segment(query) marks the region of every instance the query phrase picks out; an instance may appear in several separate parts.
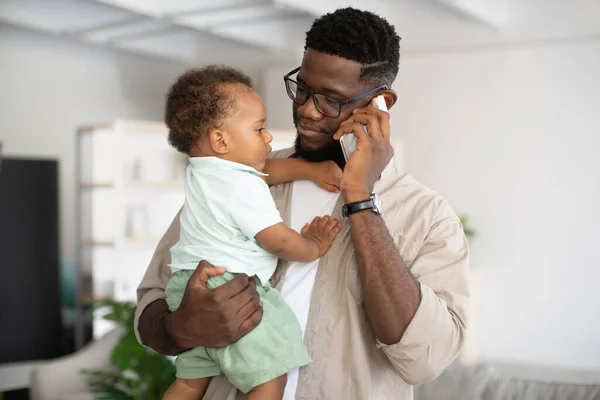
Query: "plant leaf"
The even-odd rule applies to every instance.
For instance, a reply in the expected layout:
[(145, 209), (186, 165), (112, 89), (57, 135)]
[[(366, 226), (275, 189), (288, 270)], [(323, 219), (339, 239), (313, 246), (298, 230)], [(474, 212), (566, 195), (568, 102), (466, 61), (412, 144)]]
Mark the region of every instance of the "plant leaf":
[(109, 371), (87, 370), (82, 372), (87, 376), (88, 385), (98, 400), (160, 400), (175, 378), (175, 366), (167, 357), (151, 351), (139, 344), (135, 336), (133, 325), (136, 305), (129, 302), (120, 302), (110, 299), (105, 299), (94, 304), (93, 309), (100, 310), (104, 313), (103, 318), (116, 322), (124, 328), (124, 332), (119, 342), (112, 351), (110, 359), (115, 371)]

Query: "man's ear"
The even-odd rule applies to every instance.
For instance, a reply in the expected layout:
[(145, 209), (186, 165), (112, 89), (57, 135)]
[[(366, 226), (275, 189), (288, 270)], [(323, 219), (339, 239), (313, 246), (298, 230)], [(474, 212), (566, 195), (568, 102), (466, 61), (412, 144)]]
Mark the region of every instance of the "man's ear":
[(228, 133), (222, 130), (218, 129), (214, 129), (209, 132), (208, 139), (209, 144), (212, 149), (215, 153), (223, 155), (229, 153), (231, 149), (231, 144), (230, 137)]
[(398, 97), (396, 92), (392, 89), (386, 89), (382, 91), (377, 94), (382, 95), (383, 95), (387, 106), (388, 110), (391, 109), (396, 102)]

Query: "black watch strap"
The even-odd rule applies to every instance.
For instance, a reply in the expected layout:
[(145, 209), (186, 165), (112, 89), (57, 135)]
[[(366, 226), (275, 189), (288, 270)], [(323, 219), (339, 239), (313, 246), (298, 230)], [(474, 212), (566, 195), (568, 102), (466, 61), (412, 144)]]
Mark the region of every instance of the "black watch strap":
[(342, 216), (347, 217), (358, 212), (369, 210), (373, 210), (375, 206), (372, 197), (367, 199), (358, 201), (347, 204), (343, 206), (342, 211)]

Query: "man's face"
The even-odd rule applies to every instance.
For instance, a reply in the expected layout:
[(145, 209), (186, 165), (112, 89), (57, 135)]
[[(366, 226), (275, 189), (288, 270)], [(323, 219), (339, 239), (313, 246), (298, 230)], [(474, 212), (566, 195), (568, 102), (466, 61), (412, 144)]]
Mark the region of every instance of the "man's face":
[[(323, 115), (316, 107), (311, 96), (302, 106), (293, 102), (293, 118), (297, 133), (295, 146), (297, 155), (310, 161), (343, 160), (343, 155), (339, 142), (333, 139), (333, 135), (337, 130), (342, 122), (350, 116), (353, 109), (365, 107), (370, 102), (371, 96), (343, 106), (339, 117), (334, 118)], [(304, 55), (300, 70), (297, 75), (296, 80), (313, 90), (341, 100), (350, 99), (371, 88), (359, 79), (362, 65), (357, 62), (315, 51), (311, 49), (307, 49)]]

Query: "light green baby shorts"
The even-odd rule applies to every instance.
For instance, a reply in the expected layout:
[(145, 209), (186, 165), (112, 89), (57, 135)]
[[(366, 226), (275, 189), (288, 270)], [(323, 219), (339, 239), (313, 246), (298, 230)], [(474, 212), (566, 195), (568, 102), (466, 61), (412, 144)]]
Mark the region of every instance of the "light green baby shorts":
[[(293, 369), (309, 364), (311, 360), (303, 343), (301, 328), (293, 312), (285, 302), (277, 290), (273, 289), (268, 283), (261, 285), (257, 278), (256, 288), (263, 305), (263, 317), (259, 325), (235, 343), (227, 347), (217, 349), (201, 347), (194, 348), (179, 355), (175, 362), (178, 378), (187, 379), (195, 379), (225, 374), (231, 384), (245, 394), (255, 387), (287, 373)], [(194, 270), (179, 270), (174, 272), (166, 287), (167, 302), (171, 311), (175, 311), (179, 307), (185, 288)], [(227, 272), (222, 275), (209, 278), (208, 288), (215, 288), (229, 281), (236, 276)]]

